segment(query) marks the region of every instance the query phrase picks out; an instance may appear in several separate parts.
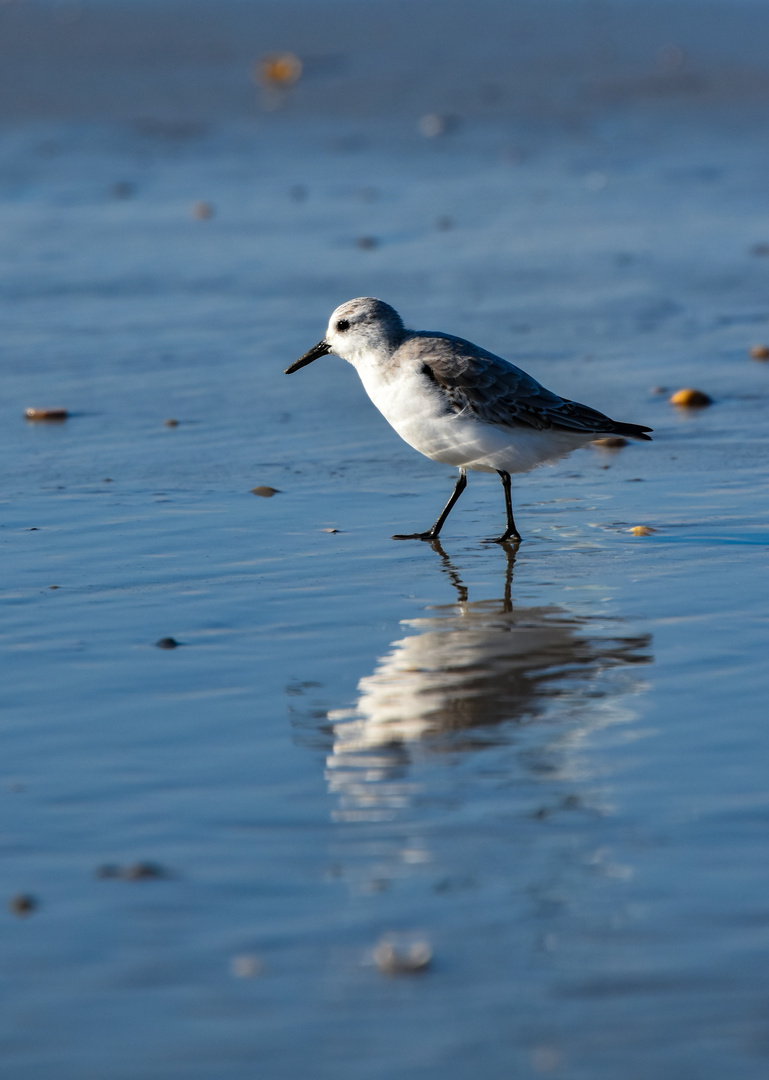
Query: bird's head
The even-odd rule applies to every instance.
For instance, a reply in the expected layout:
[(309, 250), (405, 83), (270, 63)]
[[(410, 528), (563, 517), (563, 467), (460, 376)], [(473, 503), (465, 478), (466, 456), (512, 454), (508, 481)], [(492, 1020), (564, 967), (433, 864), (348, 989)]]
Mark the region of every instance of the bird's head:
[(375, 352), (387, 358), (402, 342), (405, 332), (401, 318), (391, 306), (378, 298), (364, 297), (347, 301), (335, 309), (330, 319), (324, 339), (286, 369), (286, 373), (293, 373), (326, 353), (333, 353), (355, 365), (368, 353)]

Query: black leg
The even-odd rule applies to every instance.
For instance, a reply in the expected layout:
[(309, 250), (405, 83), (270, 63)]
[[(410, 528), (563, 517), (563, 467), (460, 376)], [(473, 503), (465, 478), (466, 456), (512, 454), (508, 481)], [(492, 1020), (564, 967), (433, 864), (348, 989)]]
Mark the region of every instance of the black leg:
[(489, 542), (504, 543), (512, 540), (516, 542), (521, 542), (521, 537), (516, 528), (513, 515), (512, 499), (511, 494), (511, 480), (509, 472), (497, 470), (502, 481), (505, 497), (507, 521), (506, 528), (503, 534), (498, 537), (494, 538)]
[(459, 475), (454, 489), (445, 507), (431, 529), (425, 532), (410, 534), (397, 534), (391, 538), (398, 540), (415, 539), (433, 541), (438, 538), (440, 531), (450, 512), (467, 485), (465, 468), (459, 468)]

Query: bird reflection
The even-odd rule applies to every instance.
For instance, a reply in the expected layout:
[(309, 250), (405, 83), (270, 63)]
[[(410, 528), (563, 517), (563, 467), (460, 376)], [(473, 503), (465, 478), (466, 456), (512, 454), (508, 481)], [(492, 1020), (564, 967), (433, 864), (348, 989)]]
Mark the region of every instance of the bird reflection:
[(438, 542), (431, 544), (457, 593), (457, 602), (430, 609), (430, 615), (403, 621), (409, 633), (393, 643), (372, 674), (359, 680), (357, 701), (351, 709), (329, 711), (334, 746), (326, 762), (329, 789), (340, 797), (337, 820), (388, 820), (410, 805), (419, 787), (409, 775), (415, 757), (438, 752), (460, 752), (517, 740), (534, 725), (545, 726), (526, 746), (530, 770), (556, 768), (544, 758), (556, 746), (562, 762), (565, 745), (582, 739), (588, 731), (631, 717), (621, 699), (637, 687), (634, 680), (615, 679), (613, 671), (648, 661), (649, 636), (613, 636), (605, 621), (577, 615), (557, 606), (514, 606), (510, 596), (516, 550), (507, 544), (503, 595), (500, 599), (471, 601), (457, 569)]

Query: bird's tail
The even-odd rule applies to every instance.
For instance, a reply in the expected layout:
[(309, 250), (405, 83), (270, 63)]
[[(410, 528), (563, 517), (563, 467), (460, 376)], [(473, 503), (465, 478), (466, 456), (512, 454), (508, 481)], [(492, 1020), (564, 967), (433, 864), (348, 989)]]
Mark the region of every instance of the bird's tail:
[(652, 441), (650, 435), (645, 433), (653, 431), (650, 427), (613, 421), (611, 427), (606, 430), (611, 434), (621, 435), (644, 441)]

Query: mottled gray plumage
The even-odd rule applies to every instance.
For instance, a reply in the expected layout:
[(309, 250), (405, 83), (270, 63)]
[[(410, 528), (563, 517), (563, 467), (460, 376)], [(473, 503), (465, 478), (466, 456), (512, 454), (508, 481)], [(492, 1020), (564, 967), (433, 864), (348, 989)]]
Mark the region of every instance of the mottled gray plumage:
[(446, 392), (447, 401), (454, 413), (467, 409), (484, 422), (509, 427), (526, 427), (542, 430), (550, 429), (593, 434), (620, 434), (647, 441), (649, 428), (615, 421), (588, 406), (563, 398), (547, 389), (531, 376), (511, 363), (463, 339), (442, 333), (406, 331), (405, 338), (390, 359), (393, 366), (421, 361), (426, 375)]

